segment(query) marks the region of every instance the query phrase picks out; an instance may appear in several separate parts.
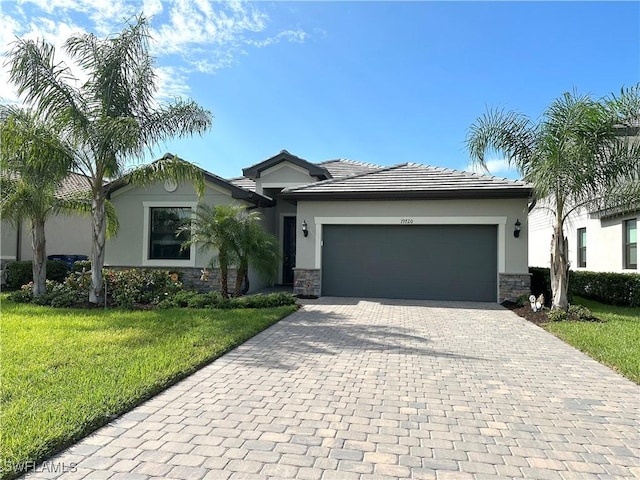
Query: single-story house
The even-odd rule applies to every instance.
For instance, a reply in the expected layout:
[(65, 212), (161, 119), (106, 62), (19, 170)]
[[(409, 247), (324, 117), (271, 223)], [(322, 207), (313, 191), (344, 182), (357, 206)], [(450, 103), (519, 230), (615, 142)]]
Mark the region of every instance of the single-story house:
[[(592, 211), (582, 208), (570, 214), (565, 224), (565, 234), (568, 241), (570, 267), (574, 270), (583, 270), (601, 272), (638, 273), (637, 238), (637, 230), (640, 211), (622, 212), (614, 210), (604, 211)], [(550, 249), (553, 230), (554, 218), (550, 211), (541, 206), (537, 206), (529, 213), (529, 261), (531, 266), (550, 267)]]
[[(243, 177), (228, 180), (205, 171), (206, 192), (202, 201), (212, 205), (238, 203), (262, 212), (264, 228), (280, 240), (283, 264), (276, 283), (292, 285), (295, 294), (418, 299), (484, 301), (495, 302), (529, 293), (527, 212), (532, 187), (523, 182), (410, 163), (386, 167), (347, 160), (334, 160), (312, 163), (282, 150), (279, 154), (243, 170)], [(194, 248), (182, 252), (174, 231), (179, 221), (197, 207), (198, 199), (192, 185), (163, 182), (147, 188), (113, 183), (109, 190), (109, 196), (116, 209), (120, 224), (119, 236), (107, 242), (105, 264), (114, 268), (139, 267), (159, 267), (181, 272), (185, 283), (197, 287), (212, 255)], [(263, 286), (257, 278), (250, 277), (252, 290)], [(218, 281), (214, 275), (208, 282)]]
[[(90, 217), (73, 214), (59, 214), (50, 216), (45, 225), (46, 250), (48, 255), (89, 255), (91, 251), (91, 224)], [(32, 246), (31, 229), (28, 221), (24, 221), (16, 226), (3, 219), (0, 224), (0, 257), (3, 264), (9, 261), (20, 260), (32, 260), (33, 256)], [(58, 197), (65, 198), (89, 190), (88, 178), (80, 174), (70, 173), (63, 181), (56, 193)]]

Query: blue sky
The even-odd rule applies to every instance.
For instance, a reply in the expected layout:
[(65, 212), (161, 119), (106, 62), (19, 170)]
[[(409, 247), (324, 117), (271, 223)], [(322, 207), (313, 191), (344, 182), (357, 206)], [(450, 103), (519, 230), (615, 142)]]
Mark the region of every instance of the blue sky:
[[(489, 107), (515, 109), (537, 119), (552, 100), (571, 89), (601, 97), (640, 81), (640, 2), (255, 2), (251, 3), (196, 1), (59, 0), (1, 1), (0, 20), (5, 27), (0, 40), (5, 47), (15, 36), (42, 36), (57, 44), (76, 31), (91, 31), (101, 36), (120, 30), (123, 19), (144, 10), (151, 20), (161, 96), (188, 95), (215, 115), (214, 128), (202, 138), (171, 141), (154, 149), (157, 156), (169, 151), (224, 177), (239, 176), (242, 168), (264, 160), (284, 149), (310, 161), (345, 158), (384, 165), (413, 162), (465, 170), (469, 164), (463, 141), (470, 124)], [(0, 74), (0, 94), (7, 102), (16, 99), (5, 72)], [(492, 173), (501, 176), (517, 176), (504, 170), (499, 155), (493, 156)]]

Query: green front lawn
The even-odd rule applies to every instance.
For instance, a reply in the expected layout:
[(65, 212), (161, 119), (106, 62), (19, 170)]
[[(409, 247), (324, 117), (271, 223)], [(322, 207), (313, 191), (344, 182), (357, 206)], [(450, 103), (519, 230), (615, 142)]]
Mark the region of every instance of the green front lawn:
[(594, 315), (606, 322), (550, 322), (544, 325), (545, 329), (600, 362), (609, 366), (636, 383), (640, 384), (640, 308), (610, 306), (575, 296), (574, 303), (585, 306), (591, 310)]
[(295, 306), (265, 309), (213, 310), (176, 309), (141, 311), (56, 309), (25, 304), (16, 304), (2, 297), (0, 328), (1, 366), (0, 415), (0, 462), (2, 478), (12, 476), (12, 465), (41, 460), (124, 412), (246, 340), (295, 310)]

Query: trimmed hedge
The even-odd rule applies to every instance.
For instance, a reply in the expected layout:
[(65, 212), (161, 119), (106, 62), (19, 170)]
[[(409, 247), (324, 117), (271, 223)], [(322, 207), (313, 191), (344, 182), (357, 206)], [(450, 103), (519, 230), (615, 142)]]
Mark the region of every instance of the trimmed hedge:
[[(640, 307), (640, 274), (580, 271), (570, 271), (568, 297), (576, 295), (606, 304), (613, 305)], [(550, 273), (548, 268), (531, 267), (528, 271), (532, 274), (531, 281), (531, 290), (535, 295), (544, 294), (546, 303), (551, 301)]]
[[(32, 261), (13, 261), (7, 264), (7, 286), (12, 289), (19, 289), (22, 285), (26, 285), (33, 281), (33, 270)], [(56, 260), (47, 260), (46, 266), (47, 270), (46, 275), (46, 279), (62, 283), (68, 274), (68, 270), (66, 266), (63, 262)]]

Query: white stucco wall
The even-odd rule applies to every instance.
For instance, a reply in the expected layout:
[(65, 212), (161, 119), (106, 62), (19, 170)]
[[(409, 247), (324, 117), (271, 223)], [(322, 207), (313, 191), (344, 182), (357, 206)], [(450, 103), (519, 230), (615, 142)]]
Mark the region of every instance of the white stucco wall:
[[(600, 219), (595, 216), (589, 215), (585, 209), (580, 209), (568, 217), (565, 223), (565, 235), (568, 239), (569, 255), (571, 269), (604, 272), (637, 272), (637, 270), (624, 269), (623, 251), (624, 247), (624, 221), (634, 218), (640, 219), (640, 215), (636, 214), (604, 219)], [(554, 220), (554, 215), (542, 207), (536, 206), (529, 215), (529, 258), (531, 266), (548, 268), (550, 264), (550, 251)], [(586, 258), (586, 268), (579, 268), (577, 260), (577, 231), (581, 228), (586, 228), (587, 249)]]
[[(297, 247), (297, 268), (321, 268), (321, 240), (320, 235), (321, 223), (330, 218), (332, 223), (389, 224), (399, 224), (410, 219), (415, 224), (497, 224), (499, 233), (498, 246), (498, 273), (515, 273), (519, 274), (528, 272), (527, 247), (528, 237), (527, 230), (527, 199), (483, 199), (479, 200), (445, 200), (359, 201), (298, 201), (297, 230), (301, 233), (301, 223), (306, 220), (309, 230), (309, 237), (298, 236)], [(518, 218), (522, 224), (520, 238), (515, 238), (513, 234), (514, 224)]]

